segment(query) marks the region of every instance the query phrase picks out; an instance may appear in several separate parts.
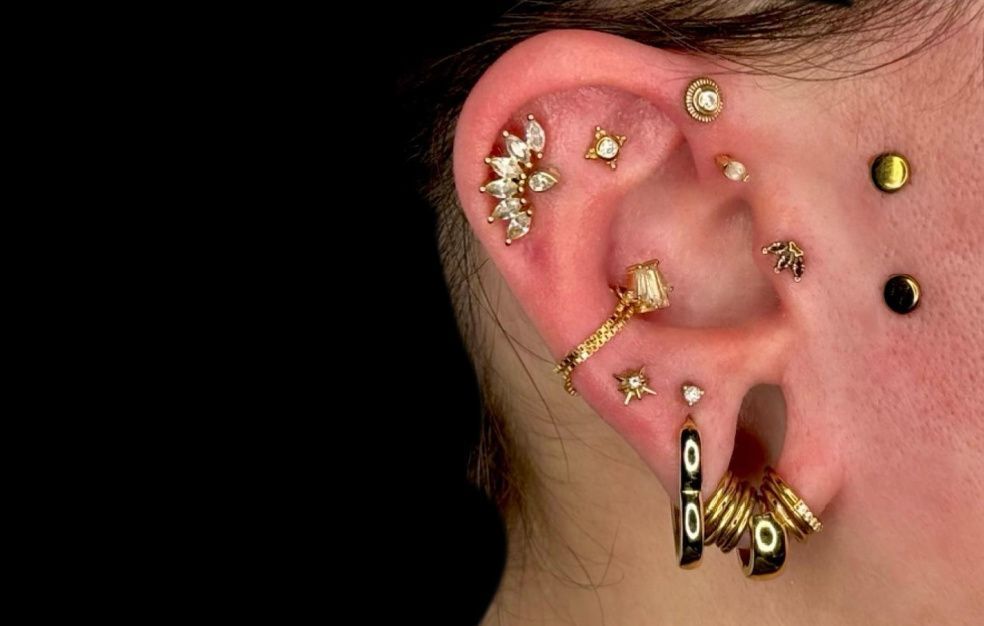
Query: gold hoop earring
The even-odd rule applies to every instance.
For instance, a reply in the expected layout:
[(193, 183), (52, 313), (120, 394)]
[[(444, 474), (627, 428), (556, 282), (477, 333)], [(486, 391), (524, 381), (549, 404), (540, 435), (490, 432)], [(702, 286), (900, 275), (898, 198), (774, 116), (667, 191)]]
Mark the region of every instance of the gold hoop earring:
[(778, 474), (773, 468), (767, 467), (760, 491), (766, 508), (775, 515), (776, 519), (799, 541), (804, 541), (809, 534), (822, 532), (822, 523), (812, 512), (805, 502)]
[(701, 497), (702, 471), (700, 436), (696, 426), (689, 416), (680, 430), (680, 491), (678, 503), (672, 507), (675, 548), (679, 567), (691, 570), (699, 565), (702, 557), (704, 538), (703, 505)]
[(755, 500), (755, 489), (746, 481), (738, 479), (731, 471), (727, 471), (719, 482), (717, 487), (706, 506), (704, 519), (705, 533), (704, 545), (717, 544), (721, 551), (727, 553), (736, 547), (749, 524), (753, 511)]
[(762, 514), (754, 516), (749, 527), (751, 537), (750, 548), (739, 548), (738, 555), (745, 575), (750, 578), (764, 580), (774, 577), (780, 574), (786, 560), (786, 545), (787, 539), (784, 526), (778, 522), (771, 512), (766, 511)]

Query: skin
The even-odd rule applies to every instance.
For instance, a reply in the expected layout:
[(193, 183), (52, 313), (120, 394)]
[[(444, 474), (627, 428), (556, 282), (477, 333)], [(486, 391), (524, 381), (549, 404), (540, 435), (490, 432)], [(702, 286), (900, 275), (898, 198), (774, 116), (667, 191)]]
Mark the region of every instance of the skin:
[[(982, 25), (977, 21), (919, 57), (863, 78), (831, 82), (805, 82), (738, 74), (697, 56), (673, 54), (612, 36), (580, 31), (551, 32), (522, 42), (492, 65), (468, 97), (457, 127), (454, 166), (458, 196), (487, 262), (474, 282), (476, 298), (502, 325), (483, 317), (485, 375), (499, 399), (516, 455), (523, 460), (525, 514), (511, 520), (508, 568), (485, 624), (971, 624), (984, 608), (984, 293), (980, 285), (984, 256), (984, 78), (981, 73)], [(701, 430), (705, 502), (734, 455), (760, 441), (769, 459), (823, 520), (826, 529), (803, 544), (792, 540), (783, 576), (764, 583), (743, 578), (735, 556), (708, 546), (696, 572), (676, 568), (668, 503), (676, 497), (679, 427), (690, 413)], [(560, 172), (560, 185), (534, 197), (535, 219), (530, 235), (506, 248), (502, 223), (485, 223), (495, 201), (477, 189), (493, 177), (481, 159), (501, 152), (498, 136), (504, 127), (516, 132), (531, 111), (547, 130), (545, 160)], [(673, 290), (670, 308), (637, 319), (574, 374), (579, 397), (567, 397), (551, 366), (606, 319), (615, 301), (607, 286), (621, 284), (626, 265), (658, 257)], [(761, 383), (780, 387), (787, 403), (783, 423), (762, 419), (736, 451), (739, 408), (747, 391)], [(681, 103), (687, 83), (697, 76), (713, 76), (721, 86), (727, 107), (711, 125), (690, 120)], [(898, 194), (884, 195), (872, 186), (867, 165), (875, 155), (891, 148), (910, 157), (912, 182)], [(890, 312), (880, 295), (886, 278), (901, 271), (915, 275), (924, 289), (922, 306), (907, 317)], [(778, 239), (794, 239), (806, 250), (807, 268), (802, 283), (777, 273), (759, 248)], [(582, 157), (598, 124), (629, 137), (616, 171)], [(657, 395), (625, 405), (611, 375), (642, 364)], [(724, 179), (713, 158), (728, 152), (746, 165), (753, 178), (743, 185)], [(679, 386), (696, 380), (708, 393), (692, 410), (681, 401)], [(869, 61), (893, 50), (868, 49)]]

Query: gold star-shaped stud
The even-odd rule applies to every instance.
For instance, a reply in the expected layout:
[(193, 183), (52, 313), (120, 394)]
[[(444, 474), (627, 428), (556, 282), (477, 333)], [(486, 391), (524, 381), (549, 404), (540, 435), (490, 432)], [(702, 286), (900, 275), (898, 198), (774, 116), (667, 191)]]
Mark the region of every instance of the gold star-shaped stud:
[(642, 399), (644, 393), (656, 396), (656, 392), (648, 388), (648, 379), (644, 374), (644, 366), (634, 370), (629, 370), (613, 376), (619, 381), (618, 390), (625, 394), (624, 405), (628, 405), (633, 397), (640, 400)]

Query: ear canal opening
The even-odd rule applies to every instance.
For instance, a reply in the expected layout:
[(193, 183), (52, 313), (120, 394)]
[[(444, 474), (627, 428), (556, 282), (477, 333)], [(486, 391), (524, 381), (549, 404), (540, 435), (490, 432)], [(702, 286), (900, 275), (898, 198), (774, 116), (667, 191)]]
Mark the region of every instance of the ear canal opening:
[(736, 476), (756, 484), (761, 480), (764, 469), (767, 465), (775, 466), (781, 454), (786, 428), (786, 401), (781, 387), (776, 385), (762, 384), (750, 389), (743, 398), (737, 422), (734, 448), (729, 468)]

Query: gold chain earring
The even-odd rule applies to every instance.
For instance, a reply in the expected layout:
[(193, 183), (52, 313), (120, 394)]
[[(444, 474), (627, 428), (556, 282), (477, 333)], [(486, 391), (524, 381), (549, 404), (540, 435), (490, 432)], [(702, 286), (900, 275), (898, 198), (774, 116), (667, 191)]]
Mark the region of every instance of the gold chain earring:
[(618, 300), (615, 309), (609, 318), (591, 335), (569, 352), (554, 368), (554, 372), (563, 376), (565, 388), (570, 395), (577, 395), (572, 378), (574, 369), (593, 355), (618, 334), (633, 316), (640, 313), (648, 313), (669, 306), (668, 292), (673, 288), (668, 286), (659, 268), (659, 259), (627, 267), (627, 287), (614, 289)]

